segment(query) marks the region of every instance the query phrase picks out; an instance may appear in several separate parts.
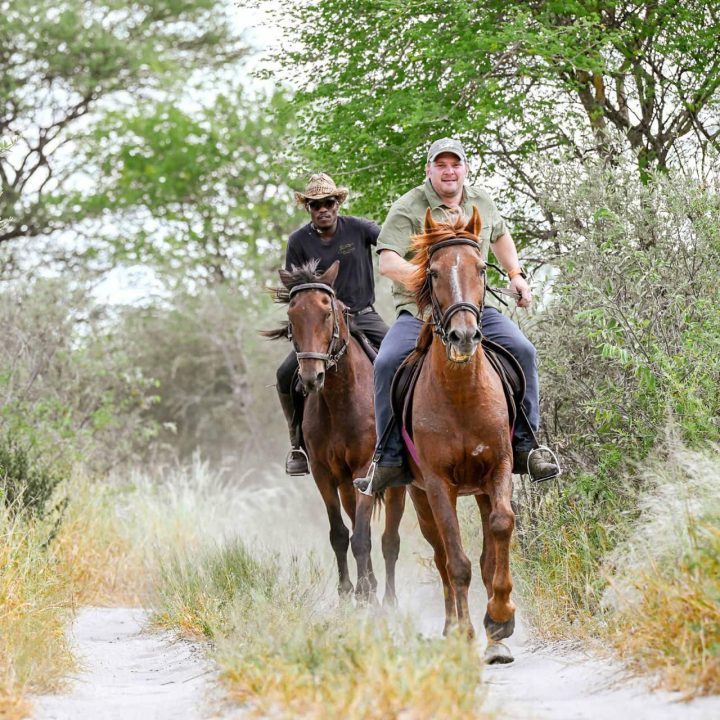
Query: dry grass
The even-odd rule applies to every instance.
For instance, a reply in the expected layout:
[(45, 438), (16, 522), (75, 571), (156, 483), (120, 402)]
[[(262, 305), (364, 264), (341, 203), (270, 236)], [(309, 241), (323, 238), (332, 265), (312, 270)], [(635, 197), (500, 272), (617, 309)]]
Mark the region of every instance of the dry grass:
[(55, 557), (44, 548), (50, 529), (47, 523), (32, 523), (11, 515), (0, 503), (0, 718), (24, 717), (29, 709), (24, 699), (27, 692), (48, 690), (57, 686), (61, 679), (73, 666), (73, 659), (65, 638), (65, 625), (71, 609), (71, 599), (56, 568)]
[(632, 535), (608, 560), (612, 573), (605, 603), (612, 611), (612, 637), (625, 658), (639, 670), (658, 672), (665, 687), (683, 692), (689, 696), (720, 693), (720, 475), (717, 450), (704, 453), (692, 452), (679, 448), (673, 450), (667, 459), (648, 468), (645, 479), (651, 488), (642, 499), (640, 519)]
[(476, 648), (457, 636), (444, 640), (424, 640), (408, 620), (381, 618), (379, 611), (361, 612), (350, 605), (338, 608), (336, 597), (313, 559), (280, 563), (277, 556), (251, 552), (238, 541), (194, 557), (177, 557), (166, 565), (157, 600), (156, 617), (160, 623), (212, 638), (228, 694), (258, 716), (377, 718), (486, 718), (482, 711), (481, 663)]

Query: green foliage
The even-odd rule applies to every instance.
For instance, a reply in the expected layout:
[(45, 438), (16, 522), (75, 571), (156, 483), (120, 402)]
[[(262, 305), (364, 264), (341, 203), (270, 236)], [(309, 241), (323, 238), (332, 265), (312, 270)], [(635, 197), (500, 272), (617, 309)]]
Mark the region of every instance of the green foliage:
[[(514, 213), (534, 235), (548, 238), (553, 216), (541, 205), (536, 185), (543, 180), (535, 161), (571, 153), (582, 160), (630, 155), (644, 177), (649, 169), (663, 168), (690, 150), (710, 146), (720, 83), (720, 50), (716, 42), (720, 22), (714, 3), (700, 2), (614, 0), (528, 3), (521, 0), (387, 2), (383, 0), (322, 0), (309, 4), (300, 0), (280, 6), (272, 17), (290, 38), (276, 58), (283, 70), (278, 73), (300, 84), (296, 105), (302, 119), (303, 146), (310, 163), (346, 179), (362, 197), (356, 206), (359, 212), (375, 215), (420, 178), (428, 140), (450, 134), (461, 137), (471, 154), (479, 158), (481, 172), (504, 178)], [(527, 204), (524, 219), (519, 209)]]
[(89, 168), (100, 158), (97, 169), (100, 179), (91, 195), (79, 194), (76, 200), (89, 216), (102, 216), (107, 229), (103, 233), (115, 262), (128, 263), (150, 262), (159, 272), (172, 278), (195, 279), (205, 282), (243, 283), (253, 275), (263, 277), (280, 265), (281, 249), (289, 229), (301, 223), (290, 188), (283, 182), (284, 169), (278, 160), (278, 148), (293, 126), (286, 122), (287, 100), (279, 90), (269, 97), (251, 97), (232, 87), (223, 94), (213, 96), (211, 104), (191, 112), (180, 109), (177, 99), (140, 106), (132, 111), (109, 113), (97, 126), (84, 151)]
[(55, 489), (67, 476), (67, 470), (61, 467), (57, 468), (46, 467), (33, 457), (31, 451), (11, 438), (6, 437), (0, 440), (0, 494), (6, 506), (13, 512), (31, 511), (41, 517), (45, 514), (46, 509)]
[(0, 323), (4, 329), (4, 341), (0, 347), (0, 391), (3, 401), (0, 410), (0, 432), (22, 446), (30, 448), (35, 456), (54, 468), (80, 461), (104, 470), (127, 457), (136, 443), (152, 431), (140, 414), (155, 401), (149, 390), (153, 383), (128, 361), (128, 355), (101, 309), (96, 306), (82, 287), (70, 288), (62, 281), (45, 279), (21, 285), (6, 285), (0, 293)]
[(17, 134), (19, 140), (11, 155), (1, 160), (3, 197), (0, 215), (15, 217), (0, 235), (0, 241), (37, 235), (68, 227), (84, 219), (84, 208), (75, 201), (68, 184), (71, 177), (76, 188), (83, 170), (75, 147), (70, 145), (88, 126), (88, 121), (109, 108), (133, 106), (141, 96), (165, 96), (184, 86), (197, 67), (212, 71), (240, 59), (246, 51), (233, 30), (228, 6), (217, 0), (162, 0), (153, 3), (110, 0), (50, 2), (46, 0), (19, 0), (5, 5), (0, 16), (0, 45), (5, 49), (0, 60), (0, 101), (4, 109), (0, 127), (0, 136)]
[(160, 431), (149, 447), (155, 457), (186, 460), (197, 450), (213, 462), (243, 466), (249, 457), (266, 457), (281, 450), (275, 444), (280, 436), (281, 413), (267, 410), (276, 405), (275, 390), (267, 386), (275, 382), (275, 368), (289, 348), (266, 342), (257, 335), (258, 328), (272, 326), (270, 296), (256, 287), (256, 295), (246, 296), (252, 286), (237, 290), (227, 283), (199, 289), (195, 294), (181, 288), (162, 302), (145, 308), (129, 307), (123, 310), (118, 332), (131, 364), (141, 376), (154, 378), (158, 384), (146, 390), (158, 400), (146, 408), (145, 415)]
[(680, 175), (658, 176), (645, 187), (627, 173), (591, 170), (573, 189), (558, 184), (550, 200), (560, 227), (559, 240), (569, 249), (551, 284), (551, 299), (535, 330), (542, 366), (545, 423), (568, 453), (582, 465), (608, 474), (626, 462), (641, 458), (655, 445), (669, 415), (680, 425), (684, 440), (692, 445), (720, 438), (720, 357), (717, 352), (717, 339), (720, 335), (720, 293), (715, 279), (720, 255), (720, 209), (715, 192)]

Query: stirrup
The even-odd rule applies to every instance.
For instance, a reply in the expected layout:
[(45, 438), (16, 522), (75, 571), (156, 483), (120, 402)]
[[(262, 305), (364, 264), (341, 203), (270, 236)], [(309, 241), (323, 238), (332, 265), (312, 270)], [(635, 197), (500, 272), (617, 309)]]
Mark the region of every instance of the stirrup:
[[(293, 447), (287, 455), (285, 464), (286, 474), (293, 476), (303, 476), (309, 474), (309, 459), (304, 449), (300, 447)], [(297, 459), (296, 454), (299, 454), (305, 462), (305, 470), (299, 471), (291, 472), (289, 468), (291, 461)]]
[(377, 463), (373, 460), (370, 465), (366, 476), (362, 478), (356, 478), (353, 482), (354, 487), (362, 494), (368, 496), (374, 496), (373, 487), (373, 480)]
[(533, 480), (533, 482), (538, 483), (557, 478), (563, 473), (556, 455), (554, 451), (548, 447), (540, 445), (540, 446), (531, 449), (528, 453), (526, 470), (527, 468), (527, 473), (532, 480), (532, 475), (529, 471), (530, 461), (534, 453), (540, 451), (544, 453), (549, 453), (551, 460), (558, 469), (556, 473), (547, 476), (537, 480)]

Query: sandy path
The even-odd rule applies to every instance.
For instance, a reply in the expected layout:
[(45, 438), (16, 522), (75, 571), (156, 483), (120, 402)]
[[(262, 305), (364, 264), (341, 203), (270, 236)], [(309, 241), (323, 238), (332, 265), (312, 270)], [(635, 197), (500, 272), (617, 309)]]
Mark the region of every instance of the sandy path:
[(176, 639), (171, 633), (152, 633), (142, 630), (148, 616), (143, 610), (123, 608), (86, 608), (80, 611), (70, 633), (81, 667), (80, 672), (71, 678), (72, 684), (67, 694), (33, 697), (36, 720), (177, 720), (196, 720), (219, 717), (212, 698), (216, 678), (213, 666), (204, 658), (196, 645)]
[[(496, 711), (501, 720), (718, 720), (720, 716), (720, 696), (701, 698), (688, 703), (680, 701), (680, 694), (653, 691), (648, 681), (632, 677), (621, 665), (579, 650), (579, 643), (557, 643), (540, 647), (530, 639), (522, 620), (522, 613), (518, 611), (516, 632), (507, 642), (516, 658), (512, 664), (487, 667), (483, 669), (483, 680), (488, 688), (487, 709)], [(444, 614), (439, 580), (430, 571), (403, 588), (401, 600), (419, 620), (420, 629), (425, 634), (437, 636), (442, 629)], [(482, 621), (486, 602), (483, 590), (477, 587), (479, 578), (475, 578), (471, 588), (471, 608), (477, 632), (482, 635)], [(480, 640), (479, 651), (484, 650), (484, 643)], [(405, 594), (412, 586), (412, 595)]]

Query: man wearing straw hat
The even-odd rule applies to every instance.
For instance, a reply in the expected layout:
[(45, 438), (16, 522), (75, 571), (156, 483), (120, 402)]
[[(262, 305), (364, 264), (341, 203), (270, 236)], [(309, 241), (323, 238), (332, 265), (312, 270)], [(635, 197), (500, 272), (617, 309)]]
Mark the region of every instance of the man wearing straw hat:
[[(295, 192), (296, 201), (306, 209), (310, 216), (310, 221), (290, 235), (287, 247), (285, 266), (287, 271), (313, 260), (319, 261), (318, 272), (325, 272), (336, 260), (340, 261), (338, 275), (334, 286), (337, 298), (347, 306), (354, 326), (365, 334), (377, 349), (388, 330), (388, 326), (374, 309), (374, 276), (371, 247), (376, 245), (380, 229), (376, 223), (363, 218), (338, 214), (339, 207), (348, 197), (348, 188), (337, 187), (331, 177), (323, 172), (311, 176), (304, 190)], [(303, 475), (309, 472), (306, 455), (301, 448), (301, 433), (302, 409), (294, 406), (291, 387), (294, 374), (298, 365), (295, 352), (291, 352), (283, 362), (277, 372), (277, 390), (290, 433), (291, 449), (286, 461), (286, 472), (291, 475)]]

